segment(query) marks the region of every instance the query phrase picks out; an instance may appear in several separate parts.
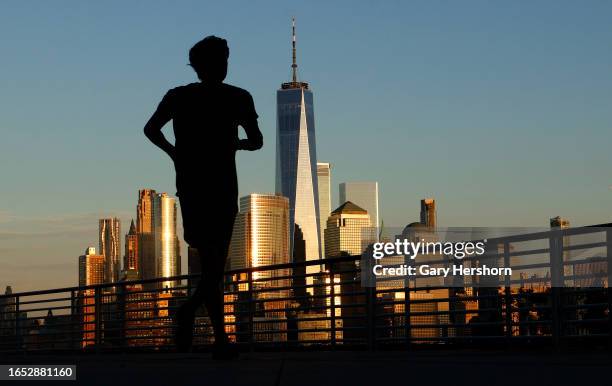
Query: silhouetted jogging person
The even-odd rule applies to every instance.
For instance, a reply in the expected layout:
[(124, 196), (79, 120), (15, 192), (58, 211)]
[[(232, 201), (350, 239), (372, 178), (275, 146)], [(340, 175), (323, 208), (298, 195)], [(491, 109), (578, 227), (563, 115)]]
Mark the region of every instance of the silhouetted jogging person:
[[(181, 306), (176, 315), (177, 328), (176, 343), (179, 351), (187, 351), (191, 348), (195, 310), (204, 302), (214, 330), (215, 342), (213, 348), (213, 357), (220, 359), (235, 357), (237, 352), (229, 348), (227, 335), (224, 330), (222, 281), (234, 221), (237, 211), (237, 199), (238, 191), (235, 158), (236, 150), (256, 150), (262, 147), (263, 142), (252, 97), (246, 90), (223, 83), (227, 73), (229, 50), (226, 40), (210, 35), (194, 45), (189, 52), (189, 61), (201, 81), (169, 90), (144, 128), (145, 135), (157, 146), (167, 153), (174, 162), (176, 173), (176, 185), (182, 213), (185, 240), (192, 247), (197, 248), (202, 266), (202, 277), (192, 296)], [(175, 144), (171, 144), (164, 136), (161, 130), (169, 120), (173, 121)], [(245, 130), (247, 139), (238, 139), (238, 125)]]

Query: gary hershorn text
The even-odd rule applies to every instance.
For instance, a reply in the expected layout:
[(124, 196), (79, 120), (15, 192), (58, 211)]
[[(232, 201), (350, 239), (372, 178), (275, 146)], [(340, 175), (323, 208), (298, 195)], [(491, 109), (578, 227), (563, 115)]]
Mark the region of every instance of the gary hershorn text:
[(374, 275), (379, 276), (441, 276), (445, 277), (452, 276), (499, 276), (512, 275), (512, 268), (505, 267), (489, 267), (485, 265), (478, 267), (465, 267), (462, 265), (453, 265), (449, 267), (434, 267), (425, 264), (416, 266), (403, 265), (386, 267), (382, 265), (374, 265), (373, 270)]

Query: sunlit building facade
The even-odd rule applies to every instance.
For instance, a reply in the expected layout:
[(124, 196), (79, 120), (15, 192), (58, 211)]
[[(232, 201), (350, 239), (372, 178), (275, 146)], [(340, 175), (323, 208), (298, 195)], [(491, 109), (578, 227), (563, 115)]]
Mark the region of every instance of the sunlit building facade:
[[(240, 199), (240, 210), (235, 221), (228, 257), (230, 269), (261, 267), (279, 264), (285, 264), (290, 262), (289, 247), (289, 201), (286, 197), (270, 194), (251, 194)], [(287, 306), (287, 299), (291, 294), (291, 281), (288, 277), (292, 274), (289, 269), (278, 269), (253, 272), (253, 288), (258, 292), (253, 296), (258, 300), (257, 307), (258, 318), (254, 323), (255, 339), (259, 341), (275, 341), (286, 340), (286, 333), (265, 333), (261, 331), (279, 331), (286, 330), (285, 314), (284, 310)], [(242, 283), (237, 286), (237, 291), (246, 291), (250, 289), (248, 283)], [(236, 279), (247, 280), (246, 274)], [(233, 322), (226, 317), (226, 322), (232, 323)]]
[[(325, 230), (325, 258), (339, 257), (345, 254), (354, 255), (360, 255), (367, 247), (371, 243), (375, 241), (375, 228), (373, 228), (366, 210), (348, 201), (332, 212), (327, 221), (327, 226)], [(339, 283), (355, 279), (344, 274), (335, 274), (332, 282), (330, 272), (326, 272), (326, 276), (320, 280), (325, 282), (324, 288), (318, 288), (317, 293), (324, 289), (326, 314), (330, 319), (328, 324), (335, 327), (335, 334), (329, 333), (338, 341), (342, 341), (344, 337), (343, 329), (344, 325), (344, 317), (350, 315), (352, 310), (341, 306), (351, 301), (343, 292), (347, 290), (351, 292), (357, 289), (349, 289)], [(341, 271), (351, 271), (347, 263), (345, 267), (336, 265), (335, 269)]]
[[(286, 197), (270, 194), (251, 194), (240, 199), (240, 211), (236, 219), (229, 254), (230, 265), (232, 269), (237, 269), (289, 263), (289, 201)], [(254, 272), (254, 279), (272, 278), (272, 272)]]
[(317, 169), (318, 190), (319, 202), (319, 217), (320, 231), (322, 255), (324, 258), (324, 247), (325, 243), (324, 238), (324, 231), (326, 227), (328, 217), (330, 216), (331, 210), (331, 164), (327, 163), (317, 162)]
[[(91, 286), (98, 284), (103, 284), (105, 281), (105, 271), (106, 265), (104, 256), (96, 254), (95, 247), (88, 247), (83, 255), (79, 256), (79, 287)], [(82, 316), (81, 319), (83, 323), (82, 328), (82, 347), (94, 344), (96, 339), (95, 328), (95, 315), (96, 311), (95, 296), (95, 290), (91, 289), (86, 289), (79, 291), (79, 308)]]
[(140, 263), (140, 274), (143, 279), (151, 279), (156, 277), (155, 248), (154, 216), (153, 211), (154, 201), (157, 194), (155, 190), (149, 189), (143, 189), (138, 191), (137, 217), (136, 228), (138, 243), (138, 251)]
[[(153, 201), (155, 254), (155, 267), (156, 277), (170, 277), (180, 275), (180, 264), (179, 241), (177, 235), (177, 207), (175, 198), (171, 197), (166, 193), (160, 193), (155, 196)], [(175, 280), (161, 283), (162, 288), (171, 288), (179, 285)]]
[(375, 228), (372, 226), (368, 212), (350, 201), (347, 201), (331, 213), (327, 221), (327, 227), (325, 231), (325, 241), (326, 239), (325, 251), (326, 257), (332, 257), (339, 256), (343, 254), (356, 255), (360, 255), (367, 247), (371, 243), (375, 241), (376, 233)]
[(331, 341), (331, 322), (329, 319), (328, 313), (324, 312), (305, 312), (301, 311), (297, 313), (297, 320), (298, 340), (302, 345), (307, 346), (321, 342), (325, 343)]
[(136, 227), (134, 221), (132, 220), (129, 230), (125, 237), (124, 267), (125, 272), (127, 277), (127, 272), (130, 272), (130, 277), (134, 277), (136, 279), (140, 278), (140, 269), (138, 247), (138, 236), (136, 231)]
[(105, 257), (100, 254), (96, 254), (96, 250), (95, 247), (88, 247), (83, 255), (79, 256), (79, 286), (87, 286), (99, 284), (103, 284), (105, 281)]
[(437, 225), (437, 221), (436, 204), (435, 200), (432, 198), (421, 199), (420, 219), (420, 223), (429, 228), (435, 229)]
[(105, 260), (105, 268), (104, 281), (107, 283), (115, 283), (119, 281), (121, 245), (121, 229), (120, 220), (117, 218), (107, 218), (99, 220), (99, 248), (100, 254), (104, 256)]

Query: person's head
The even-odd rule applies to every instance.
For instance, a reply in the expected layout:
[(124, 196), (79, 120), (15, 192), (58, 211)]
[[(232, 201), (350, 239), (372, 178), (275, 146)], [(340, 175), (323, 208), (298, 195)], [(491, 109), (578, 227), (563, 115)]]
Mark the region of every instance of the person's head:
[(196, 72), (199, 79), (208, 82), (222, 82), (225, 78), (227, 74), (229, 51), (226, 40), (215, 36), (211, 35), (196, 43), (189, 51), (189, 58), (190, 64)]

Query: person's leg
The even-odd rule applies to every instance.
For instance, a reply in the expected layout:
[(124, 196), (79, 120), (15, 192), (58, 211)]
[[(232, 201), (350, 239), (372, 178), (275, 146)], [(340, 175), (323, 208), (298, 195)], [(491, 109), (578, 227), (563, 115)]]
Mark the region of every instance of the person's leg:
[(206, 290), (203, 286), (203, 281), (201, 277), (195, 290), (179, 308), (176, 315), (176, 333), (175, 337), (177, 348), (183, 352), (189, 351), (192, 345), (194, 320), (196, 310), (204, 301), (204, 294)]
[(226, 258), (224, 248), (214, 247), (208, 247), (198, 248), (202, 269), (202, 278), (198, 287), (201, 291), (197, 294), (202, 298), (212, 324), (216, 343), (226, 343), (227, 339), (224, 328), (224, 315), (222, 282)]
[[(204, 302), (203, 273), (193, 293), (188, 295), (188, 299), (179, 307), (175, 316), (176, 322), (175, 342), (179, 351), (189, 351), (192, 344), (194, 319), (196, 310)], [(199, 220), (202, 210), (197, 199), (188, 194), (189, 190), (187, 189), (183, 191), (179, 188), (180, 194), (178, 193), (183, 221), (184, 233), (185, 240), (191, 247), (195, 247), (199, 241), (197, 237), (201, 233)], [(177, 187), (179, 187), (179, 175), (177, 174)]]
[[(196, 205), (189, 205), (199, 200), (187, 200), (181, 195), (185, 239), (190, 245), (198, 250), (201, 266), (201, 278), (194, 292), (180, 308), (177, 314), (177, 319), (179, 326), (177, 330), (177, 344), (180, 351), (187, 351), (191, 344), (192, 335), (195, 312), (200, 305), (204, 304), (206, 308), (213, 327), (216, 346), (227, 346), (227, 336), (224, 329), (224, 308), (222, 282), (236, 211), (232, 208), (226, 211), (221, 210), (210, 217), (218, 219), (212, 228), (205, 227), (201, 220), (205, 217)], [(206, 215), (210, 215), (210, 208), (206, 207)]]

